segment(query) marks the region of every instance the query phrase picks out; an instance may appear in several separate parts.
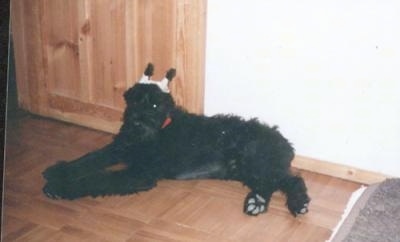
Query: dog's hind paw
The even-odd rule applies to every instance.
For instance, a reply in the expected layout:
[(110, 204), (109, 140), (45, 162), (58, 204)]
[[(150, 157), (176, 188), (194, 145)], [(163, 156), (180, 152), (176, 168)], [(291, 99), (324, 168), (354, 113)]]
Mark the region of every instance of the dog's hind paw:
[(307, 195), (303, 195), (301, 196), (296, 197), (298, 198), (289, 197), (287, 201), (287, 205), (289, 210), (294, 217), (296, 217), (299, 215), (306, 214), (308, 211), (310, 200), (310, 199)]
[(260, 214), (266, 212), (267, 208), (267, 202), (265, 198), (264, 198), (260, 195), (252, 192), (248, 194), (245, 200), (244, 207), (244, 213), (246, 213), (248, 215), (255, 216)]

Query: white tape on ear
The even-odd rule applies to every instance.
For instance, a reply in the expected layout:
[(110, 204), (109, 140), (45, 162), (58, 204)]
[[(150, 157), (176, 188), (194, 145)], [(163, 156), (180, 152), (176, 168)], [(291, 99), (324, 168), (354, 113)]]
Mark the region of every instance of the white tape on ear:
[(144, 84), (146, 84), (150, 79), (150, 77), (145, 75), (143, 75), (139, 80), (138, 82)]
[(168, 87), (168, 79), (164, 77), (161, 81), (156, 81), (150, 80), (150, 77), (145, 75), (143, 75), (139, 81), (140, 84), (150, 84), (157, 85), (160, 89), (161, 91), (165, 93), (169, 93), (170, 91)]
[(169, 81), (165, 76), (159, 83), (159, 86), (162, 91), (168, 93), (170, 92), (168, 87)]

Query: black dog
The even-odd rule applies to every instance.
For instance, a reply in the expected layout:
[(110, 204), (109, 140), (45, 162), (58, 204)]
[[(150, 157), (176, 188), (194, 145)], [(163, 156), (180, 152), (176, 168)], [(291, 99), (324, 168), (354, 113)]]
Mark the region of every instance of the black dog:
[[(123, 118), (123, 125), (111, 144), (71, 162), (62, 161), (42, 172), (48, 183), (43, 188), (44, 193), (51, 198), (73, 199), (85, 196), (123, 195), (152, 189), (160, 179), (219, 179), (240, 181), (252, 190), (244, 200), (244, 212), (249, 215), (257, 215), (266, 211), (273, 192), (280, 190), (286, 194), (288, 210), (295, 216), (306, 213), (308, 209), (309, 199), (303, 179), (290, 173), (290, 165), (294, 155), (294, 150), (288, 141), (278, 132), (276, 127), (270, 127), (254, 119), (246, 121), (239, 117), (230, 115), (220, 115), (209, 117), (189, 113), (176, 105), (168, 89), (168, 84), (175, 75), (175, 69), (170, 69), (161, 83), (149, 80), (153, 73), (153, 65), (149, 64), (139, 82), (124, 93), (127, 106)], [(124, 164), (117, 169), (113, 168), (117, 164)]]

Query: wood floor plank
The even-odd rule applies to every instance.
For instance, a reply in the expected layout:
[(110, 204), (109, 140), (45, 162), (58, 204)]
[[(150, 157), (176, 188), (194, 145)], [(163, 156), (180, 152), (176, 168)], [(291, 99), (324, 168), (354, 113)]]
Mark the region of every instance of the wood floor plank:
[(14, 241), (20, 237), (28, 233), (32, 230), (39, 226), (38, 225), (30, 222), (24, 221), (26, 220), (16, 218), (10, 215), (8, 215), (4, 217), (4, 224), (3, 222), (2, 226), (4, 229), (3, 237), (3, 241)]
[(153, 240), (162, 241), (207, 241), (210, 237), (209, 233), (197, 230), (190, 227), (175, 223), (168, 222), (164, 220), (155, 219), (150, 222), (148, 226), (145, 227), (136, 233), (129, 241), (136, 241), (141, 240), (146, 241), (155, 241)]
[(114, 242), (111, 240), (107, 240), (107, 239), (87, 230), (86, 229), (73, 226), (64, 226), (56, 233), (46, 238), (44, 238), (43, 242), (70, 242), (74, 241), (85, 242), (90, 242), (94, 241), (99, 242)]
[(43, 226), (37, 226), (37, 227), (22, 235), (13, 241), (20, 242), (42, 242), (46, 240), (47, 240), (47, 238), (54, 236), (57, 232), (56, 230)]
[(45, 168), (59, 160), (67, 160), (76, 158), (88, 152), (101, 147), (112, 140), (112, 135), (40, 117), (25, 114), (8, 121), (6, 148), (5, 181), (2, 241), (99, 241), (103, 242), (126, 241), (214, 241), (223, 242), (308, 241), (323, 241), (329, 238), (331, 231), (338, 221), (351, 194), (360, 184), (304, 171), (299, 171), (306, 181), (312, 201), (307, 215), (294, 218), (288, 212), (284, 195), (278, 192), (273, 195), (268, 212), (256, 217), (245, 216), (242, 211), (243, 201), (249, 190), (240, 183), (233, 181), (200, 180), (182, 181), (160, 181), (157, 187), (149, 191), (127, 196), (117, 196), (100, 198), (86, 198), (70, 201), (48, 199), (41, 191), (44, 183), (41, 173)]
[(16, 196), (10, 195), (6, 195), (4, 200), (5, 214), (9, 214), (22, 220), (41, 225), (54, 229), (58, 229), (68, 223), (72, 224), (78, 220), (79, 216), (79, 212), (67, 207), (56, 204), (50, 202), (38, 200), (26, 200)]

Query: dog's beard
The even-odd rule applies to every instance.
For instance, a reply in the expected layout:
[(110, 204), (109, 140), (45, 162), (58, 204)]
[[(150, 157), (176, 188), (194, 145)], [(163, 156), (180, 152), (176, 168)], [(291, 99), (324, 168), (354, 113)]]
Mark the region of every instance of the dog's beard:
[(161, 127), (163, 120), (162, 120), (165, 115), (162, 115), (159, 113), (151, 111), (145, 111), (143, 110), (139, 112), (134, 112), (128, 113), (125, 117), (123, 127), (124, 125), (124, 129), (134, 130), (137, 131), (132, 133), (134, 133), (141, 136), (142, 138), (149, 137), (156, 135), (158, 131)]
[(160, 128), (163, 121), (162, 118), (166, 116), (152, 111), (148, 111), (146, 112), (136, 113), (130, 121), (135, 126), (139, 127), (143, 127), (156, 130)]
[(135, 122), (134, 124), (135, 126), (143, 131), (143, 137), (150, 137), (154, 136), (157, 132), (158, 128), (157, 130), (153, 125), (149, 125), (145, 123), (139, 122)]

